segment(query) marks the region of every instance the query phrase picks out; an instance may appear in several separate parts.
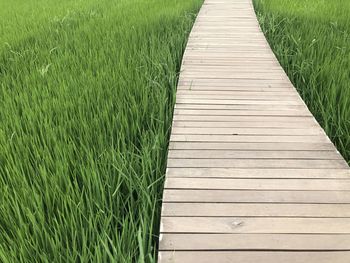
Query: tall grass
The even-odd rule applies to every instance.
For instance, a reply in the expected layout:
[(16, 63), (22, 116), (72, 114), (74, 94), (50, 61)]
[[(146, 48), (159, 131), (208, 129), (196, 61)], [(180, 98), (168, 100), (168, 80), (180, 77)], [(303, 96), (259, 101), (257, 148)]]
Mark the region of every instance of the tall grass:
[(0, 0), (0, 222), (0, 262), (155, 262), (160, 200), (165, 167), (168, 137), (172, 114), (177, 75), (186, 39), (202, 0), (64, 0), (60, 1), (48, 0)]
[(334, 0), (330, 1), (322, 0), (253, 0), (261, 27), (278, 59), (311, 111), (347, 161), (350, 162), (350, 15), (350, 0)]

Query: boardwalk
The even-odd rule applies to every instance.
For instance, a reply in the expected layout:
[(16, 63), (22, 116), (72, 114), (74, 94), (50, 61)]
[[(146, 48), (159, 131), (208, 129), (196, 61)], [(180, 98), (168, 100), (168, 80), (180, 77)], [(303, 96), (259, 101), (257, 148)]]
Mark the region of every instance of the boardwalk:
[(163, 200), (159, 250), (159, 262), (200, 263), (350, 263), (350, 172), (348, 166), (313, 117), (278, 63), (258, 26), (251, 0), (207, 0), (202, 7), (191, 34), (184, 56), (177, 94), (168, 160), (168, 166)]

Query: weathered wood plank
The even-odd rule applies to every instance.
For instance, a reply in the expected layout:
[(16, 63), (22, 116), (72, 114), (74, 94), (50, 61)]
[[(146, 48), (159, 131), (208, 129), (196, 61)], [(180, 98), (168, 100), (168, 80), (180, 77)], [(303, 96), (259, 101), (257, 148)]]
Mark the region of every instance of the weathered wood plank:
[(216, 110), (238, 110), (255, 111), (259, 110), (260, 111), (295, 111), (308, 112), (303, 105), (217, 105), (213, 104), (209, 105), (197, 104), (177, 104), (174, 109), (195, 109)]
[(184, 135), (172, 134), (171, 137), (171, 141), (175, 142), (184, 142), (188, 141), (197, 142), (204, 142), (202, 141), (211, 142), (269, 142), (276, 143), (280, 142), (311, 143), (326, 143), (330, 140), (324, 136), (310, 135), (301, 136), (275, 135), (259, 135), (261, 136), (253, 135), (193, 135), (189, 134)]
[[(286, 77), (278, 73), (272, 74), (267, 74), (263, 72), (257, 72), (253, 74), (250, 72), (235, 72), (229, 73), (215, 72), (210, 71), (206, 72), (192, 72), (188, 73), (184, 72), (181, 77), (195, 78), (193, 79), (206, 77), (207, 78), (212, 78), (221, 77), (229, 79), (243, 78), (256, 79), (263, 79), (272, 80), (270, 79), (282, 80), (286, 78)], [(242, 56), (231, 56), (227, 56), (233, 58), (240, 57), (244, 57)], [(223, 58), (225, 54), (226, 53), (223, 53)], [(218, 54), (214, 56), (218, 56)]]
[(274, 101), (298, 101), (299, 97), (296, 95), (288, 94), (290, 95), (281, 96), (283, 95), (277, 96), (270, 96), (269, 94), (265, 95), (260, 95), (256, 96), (248, 94), (249, 95), (220, 95), (219, 93), (215, 95), (209, 95), (203, 94), (205, 95), (191, 94), (185, 94), (181, 95), (180, 93), (177, 97), (179, 99), (200, 99), (205, 100), (209, 99), (218, 100), (255, 100)]
[[(216, 87), (242, 87), (246, 88), (251, 87), (263, 87), (267, 88), (272, 87), (286, 87), (293, 88), (292, 84), (288, 81), (282, 80), (270, 80), (242, 79), (244, 78), (236, 79), (218, 78), (214, 79), (206, 78), (197, 79), (185, 78), (180, 75), (178, 86), (194, 86), (198, 85)], [(201, 58), (195, 62), (201, 62), (208, 61), (214, 63), (231, 63), (234, 61), (241, 62), (243, 59), (240, 61), (234, 60), (228, 61), (230, 60), (212, 60), (208, 58)], [(183, 61), (187, 62), (194, 61), (187, 58)], [(246, 61), (250, 61), (248, 58), (243, 60)], [(252, 59), (252, 62), (256, 61)], [(263, 62), (266, 63), (266, 61)]]
[(196, 250), (204, 250), (208, 251), (215, 250), (281, 250), (287, 251), (304, 250), (320, 251), (325, 250), (350, 250), (350, 235), (348, 234), (341, 235), (323, 234), (324, 235), (316, 234), (245, 234), (161, 234), (160, 239), (160, 250), (163, 251), (183, 250), (181, 251)]
[(300, 179), (304, 178), (327, 179), (331, 178), (350, 179), (350, 173), (349, 169), (318, 169), (320, 168), (312, 169), (309, 168), (305, 169), (290, 169), (286, 168), (282, 169), (270, 168), (271, 169), (251, 168), (247, 168), (243, 169), (237, 168), (185, 168), (182, 167), (178, 168), (167, 168), (167, 178), (177, 177), (178, 178), (246, 178), (300, 178)]
[(317, 127), (312, 128), (310, 127), (304, 129), (298, 128), (291, 128), (287, 129), (273, 128), (232, 128), (234, 127), (227, 128), (221, 127), (220, 129), (216, 128), (187, 127), (178, 127), (174, 126), (172, 130), (172, 134), (195, 135), (291, 135), (295, 136), (302, 135), (322, 135), (324, 134), (323, 130)]
[(184, 115), (203, 116), (201, 115), (210, 116), (294, 116), (301, 117), (310, 116), (312, 115), (308, 112), (302, 110), (296, 111), (285, 111), (266, 110), (264, 111), (260, 110), (253, 111), (255, 110), (230, 110), (232, 109), (226, 110), (215, 110), (211, 109), (207, 110), (203, 109), (175, 109), (174, 114), (175, 115)]
[(178, 86), (178, 92), (215, 92), (219, 93), (228, 92), (232, 93), (239, 92), (244, 92), (248, 94), (252, 92), (264, 92), (268, 94), (272, 92), (278, 93), (281, 95), (292, 92), (294, 93), (296, 91), (291, 91), (292, 88), (286, 85), (285, 86), (281, 86), (273, 85), (275, 86), (257, 85), (250, 85), (245, 87), (242, 83), (242, 85), (224, 85), (224, 84), (220, 86), (214, 87), (211, 85), (205, 85), (201, 83), (197, 83), (195, 82), (191, 84), (187, 83)]
[(258, 191), (234, 190), (186, 190), (164, 189), (163, 200), (165, 202), (179, 202), (218, 203), (293, 203), (326, 204), (350, 204), (350, 195), (348, 192), (340, 191), (266, 191), (262, 190)]
[[(175, 115), (173, 119), (175, 121), (198, 122), (196, 121), (203, 122), (248, 122), (253, 123), (257, 122), (274, 123), (280, 123), (284, 122), (291, 123), (299, 123), (300, 127), (306, 123), (316, 124), (314, 118), (307, 116), (272, 116), (268, 115), (250, 116), (212, 116), (208, 115), (204, 116), (192, 115)], [(212, 126), (215, 127), (215, 124)]]
[[(178, 86), (178, 92), (189, 93), (195, 94), (200, 92), (209, 94), (214, 93), (220, 94), (231, 93), (231, 95), (235, 95), (235, 93), (246, 93), (246, 95), (253, 94), (255, 93), (257, 95), (264, 93), (267, 95), (274, 93), (282, 95), (289, 94), (292, 92), (292, 94), (296, 94), (295, 91), (291, 91), (292, 88), (288, 86), (280, 86), (276, 85), (272, 86), (260, 85), (251, 85), (247, 84), (243, 85), (226, 85), (224, 84), (220, 86), (214, 87), (211, 85), (205, 85), (201, 83), (194, 82), (191, 84), (184, 81), (184, 85)], [(279, 105), (282, 106), (291, 106), (289, 105)], [(232, 100), (237, 100), (236, 98)], [(302, 104), (304, 107), (306, 105)], [(231, 100), (233, 99), (228, 99)]]
[(244, 217), (239, 217), (235, 218), (227, 217), (162, 217), (161, 222), (161, 233), (245, 233), (259, 233), (263, 234), (267, 233), (284, 234), (350, 234), (350, 218), (268, 218), (256, 217), (258, 218)]
[(281, 105), (304, 105), (301, 101), (295, 100), (279, 100), (281, 101), (275, 100), (257, 100), (249, 99), (245, 100), (241, 99), (211, 99), (189, 98), (177, 98), (175, 103), (182, 104), (210, 104), (223, 105), (227, 104), (232, 105)]
[(282, 73), (282, 70), (276, 66), (274, 67), (266, 67), (258, 65), (253, 65), (245, 63), (241, 63), (241, 65), (232, 65), (232, 69), (230, 66), (208, 66), (204, 64), (198, 65), (189, 65), (183, 66), (181, 71), (185, 76), (185, 73), (196, 73), (200, 74), (202, 73), (206, 73), (210, 71), (217, 74), (225, 74), (225, 75), (230, 73), (233, 71), (237, 73), (245, 73), (254, 71), (255, 72), (269, 74), (267, 73), (272, 72), (277, 75)]
[[(204, 128), (210, 128), (214, 127), (219, 128), (273, 128), (284, 129), (311, 128), (320, 127), (311, 119), (307, 120), (303, 122), (302, 121), (294, 122), (289, 122), (285, 121), (281, 122), (268, 120), (264, 122), (263, 120), (259, 121), (252, 122), (246, 121), (234, 121), (238, 119), (237, 118), (232, 121), (225, 121), (226, 119), (221, 120), (223, 121), (201, 121), (193, 120), (195, 121), (187, 120), (174, 120), (173, 127), (180, 127), (187, 128), (191, 127)], [(288, 148), (285, 149), (288, 150)], [(261, 116), (264, 117), (266, 116)]]
[(179, 159), (174, 159), (168, 158), (168, 167), (180, 167), (203, 168), (213, 168), (211, 167), (223, 168), (227, 167), (228, 168), (293, 168), (297, 169), (304, 168), (328, 168), (338, 169), (342, 168), (344, 169), (348, 167), (346, 162), (342, 159), (338, 160), (329, 160), (295, 159), (233, 159), (229, 160), (223, 159)]
[(164, 203), (162, 209), (162, 216), (173, 217), (184, 216), (195, 217), (271, 217), (314, 217), (312, 218), (321, 217), (333, 218), (336, 217), (350, 217), (350, 204), (279, 204), (281, 203), (257, 204), (223, 203)]
[[(239, 95), (252, 96), (257, 96), (261, 95), (268, 96), (274, 96), (289, 95), (298, 96), (297, 92), (295, 90), (289, 89), (285, 89), (282, 91), (277, 92), (271, 91), (216, 91), (218, 90), (206, 91), (186, 90), (178, 90), (177, 93), (179, 95), (183, 94), (184, 95), (188, 94), (201, 95), (213, 95), (217, 94), (224, 95), (230, 95), (235, 96)], [(299, 106), (301, 110), (302, 109), (306, 110), (305, 107), (301, 107)]]
[(318, 190), (327, 191), (350, 191), (350, 180), (312, 179), (250, 179), (220, 178), (168, 178), (165, 185), (165, 189), (204, 189), (208, 190), (212, 189), (219, 190), (308, 190), (314, 191)]
[(186, 158), (191, 159), (219, 159), (217, 158), (224, 159), (302, 159), (333, 160), (342, 159), (342, 156), (338, 152), (334, 151), (303, 151), (277, 150), (273, 151), (269, 150), (268, 151), (260, 150), (256, 151), (252, 150), (221, 150), (216, 150), (212, 149), (208, 150), (200, 149), (202, 150), (183, 150), (185, 149), (178, 150), (174, 150), (169, 151), (168, 158), (174, 159), (178, 158), (182, 159)]
[(253, 135), (229, 135), (225, 134), (221, 135), (191, 134), (172, 134), (169, 141), (176, 142), (190, 142), (188, 141), (197, 142), (256, 142), (287, 142), (304, 143), (302, 142), (309, 143), (326, 143), (330, 140), (326, 137), (318, 135), (308, 135), (302, 136), (294, 135), (296, 136), (290, 135), (259, 135), (261, 136)]

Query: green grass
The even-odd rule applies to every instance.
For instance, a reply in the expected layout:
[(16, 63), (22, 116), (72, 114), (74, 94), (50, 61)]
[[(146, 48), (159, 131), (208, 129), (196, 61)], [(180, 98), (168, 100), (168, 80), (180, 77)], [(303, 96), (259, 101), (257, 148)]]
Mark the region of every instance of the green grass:
[(202, 0), (62, 0), (0, 0), (0, 240), (0, 262), (155, 262), (160, 202), (164, 177), (169, 128), (171, 123), (175, 90), (182, 53), (196, 13), (199, 9)]
[(346, 160), (350, 163), (350, 32), (350, 0), (334, 0), (330, 1), (324, 0), (253, 0), (260, 24), (272, 48), (278, 59), (309, 108)]

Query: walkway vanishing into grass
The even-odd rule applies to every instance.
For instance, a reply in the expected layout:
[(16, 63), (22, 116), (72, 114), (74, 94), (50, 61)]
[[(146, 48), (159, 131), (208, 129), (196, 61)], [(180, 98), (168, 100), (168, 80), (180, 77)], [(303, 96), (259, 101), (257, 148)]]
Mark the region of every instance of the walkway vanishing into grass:
[(192, 262), (209, 263), (231, 262), (258, 263), (350, 263), (350, 171), (348, 166), (309, 111), (277, 61), (258, 25), (251, 0), (206, 0), (192, 30), (183, 60), (176, 101), (163, 200), (159, 250), (159, 263), (176, 262), (187, 263)]

